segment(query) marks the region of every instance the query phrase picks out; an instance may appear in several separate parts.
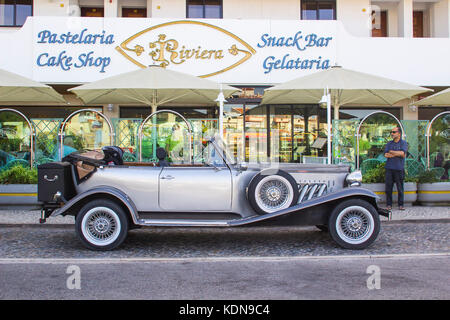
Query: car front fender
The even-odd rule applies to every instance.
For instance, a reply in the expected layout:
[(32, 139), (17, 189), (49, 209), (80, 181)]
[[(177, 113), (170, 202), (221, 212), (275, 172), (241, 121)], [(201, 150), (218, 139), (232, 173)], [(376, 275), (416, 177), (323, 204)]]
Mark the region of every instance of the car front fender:
[(267, 220), (285, 215), (292, 214), (301, 213), (303, 210), (332, 202), (347, 199), (351, 197), (364, 198), (372, 199), (372, 203), (379, 214), (389, 218), (389, 211), (379, 208), (377, 204), (377, 200), (379, 197), (371, 191), (360, 187), (348, 187), (335, 192), (327, 194), (323, 196), (309, 200), (282, 210), (275, 212), (257, 216), (252, 216), (248, 218), (230, 222), (229, 225), (234, 226), (243, 225)]

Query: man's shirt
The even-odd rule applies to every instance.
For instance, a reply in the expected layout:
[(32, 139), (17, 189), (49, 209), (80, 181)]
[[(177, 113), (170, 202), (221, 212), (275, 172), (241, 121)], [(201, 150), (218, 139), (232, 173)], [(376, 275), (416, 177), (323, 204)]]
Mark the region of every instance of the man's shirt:
[[(397, 142), (397, 143), (393, 141), (388, 142), (385, 147), (384, 153), (386, 153), (392, 150), (395, 151), (403, 151), (406, 158), (408, 147), (407, 142), (401, 139)], [(393, 157), (391, 158), (387, 158), (386, 164), (385, 167), (386, 169), (397, 170), (404, 170), (405, 158), (401, 157)]]

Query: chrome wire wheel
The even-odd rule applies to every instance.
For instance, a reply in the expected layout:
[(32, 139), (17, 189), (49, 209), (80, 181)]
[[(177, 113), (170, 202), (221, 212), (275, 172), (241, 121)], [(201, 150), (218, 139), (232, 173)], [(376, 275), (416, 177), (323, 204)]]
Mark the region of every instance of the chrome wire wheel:
[(294, 194), (293, 189), (290, 183), (286, 178), (276, 175), (268, 176), (264, 178), (260, 181), (256, 187), (255, 194), (255, 199), (258, 206), (268, 213), (277, 211), (283, 209), (288, 208), (293, 200)]
[(114, 242), (119, 236), (121, 229), (121, 223), (118, 214), (110, 208), (106, 207), (95, 207), (86, 212), (81, 223), (81, 231), (85, 239), (93, 245), (98, 246), (107, 246)]
[(375, 227), (375, 223), (372, 215), (369, 210), (361, 206), (350, 206), (341, 211), (338, 216), (336, 220), (336, 231), (338, 235), (341, 239), (347, 243), (352, 244), (359, 244), (363, 243), (369, 239), (372, 235), (374, 231)]

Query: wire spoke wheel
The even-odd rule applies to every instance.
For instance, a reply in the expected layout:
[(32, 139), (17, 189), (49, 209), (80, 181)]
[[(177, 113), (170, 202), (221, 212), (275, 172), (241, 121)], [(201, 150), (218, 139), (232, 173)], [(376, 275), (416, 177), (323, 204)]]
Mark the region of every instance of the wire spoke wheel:
[(292, 187), (288, 180), (281, 176), (274, 175), (263, 178), (257, 186), (255, 191), (255, 195), (256, 201), (259, 207), (263, 208), (267, 212), (272, 212), (283, 209), (289, 207), (291, 203), (294, 196), (293, 188)]
[(92, 244), (96, 246), (106, 246), (114, 242), (118, 238), (121, 228), (121, 223), (119, 217), (115, 211), (107, 207), (94, 207), (85, 214), (81, 223), (81, 230), (84, 237)]
[(346, 242), (350, 244), (359, 244), (363, 243), (369, 239), (373, 235), (375, 225), (374, 220), (370, 211), (365, 208), (361, 206), (352, 206), (348, 207), (341, 211), (336, 220), (336, 231), (339, 237)]

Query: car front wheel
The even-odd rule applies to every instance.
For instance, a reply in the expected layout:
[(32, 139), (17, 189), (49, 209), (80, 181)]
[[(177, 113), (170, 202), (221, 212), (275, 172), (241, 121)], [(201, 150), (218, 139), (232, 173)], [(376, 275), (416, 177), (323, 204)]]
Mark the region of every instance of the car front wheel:
[(128, 230), (128, 220), (124, 211), (119, 205), (112, 201), (108, 200), (98, 199), (90, 202), (83, 206), (76, 218), (75, 224), (76, 232), (83, 245), (90, 249), (103, 251), (115, 249), (125, 240)]
[(355, 199), (351, 199), (342, 202), (335, 207), (330, 216), (328, 225), (330, 234), (334, 241), (342, 247), (348, 249), (364, 249), (374, 242), (378, 235), (380, 230), (380, 221), (378, 213), (374, 207), (369, 203), (363, 200)]

